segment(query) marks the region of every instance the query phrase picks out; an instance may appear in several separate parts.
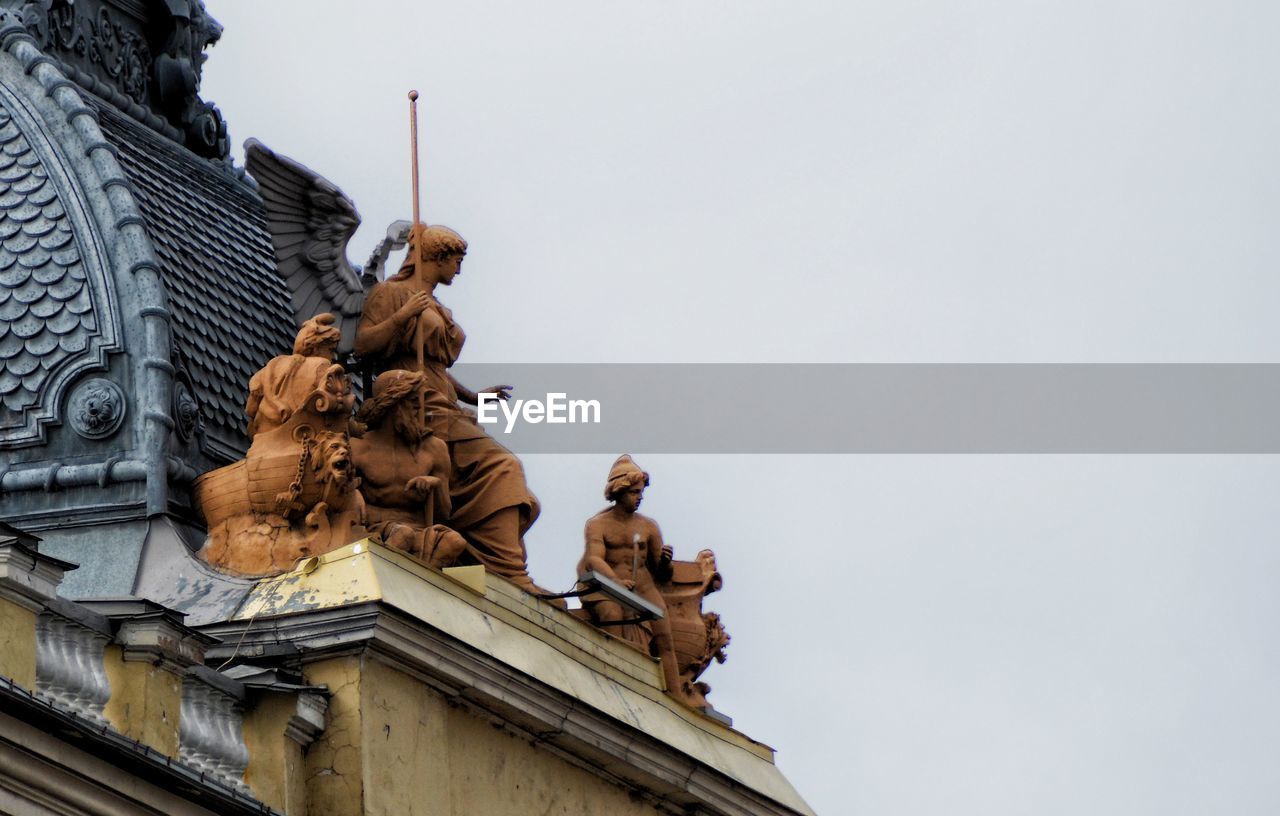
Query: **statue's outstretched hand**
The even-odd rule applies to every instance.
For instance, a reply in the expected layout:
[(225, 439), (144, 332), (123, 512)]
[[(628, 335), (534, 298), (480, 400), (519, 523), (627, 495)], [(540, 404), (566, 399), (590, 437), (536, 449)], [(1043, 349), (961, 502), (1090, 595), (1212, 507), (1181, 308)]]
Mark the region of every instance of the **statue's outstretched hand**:
[(511, 398), (512, 385), (494, 385), (480, 390), (476, 394), (482, 394), (486, 393), (496, 395), (501, 400), (505, 401)]

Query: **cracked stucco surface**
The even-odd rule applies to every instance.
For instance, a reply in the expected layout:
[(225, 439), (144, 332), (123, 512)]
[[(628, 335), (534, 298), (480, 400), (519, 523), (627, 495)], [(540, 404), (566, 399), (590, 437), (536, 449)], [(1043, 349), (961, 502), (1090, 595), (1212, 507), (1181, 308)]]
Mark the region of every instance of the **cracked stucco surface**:
[(172, 758), (177, 758), (179, 749), (180, 714), (182, 694), (182, 679), (174, 673), (145, 662), (125, 662), (120, 646), (108, 645), (104, 651), (104, 665), (112, 694), (103, 711), (104, 716), (121, 734), (136, 740)]
[(0, 599), (0, 675), (4, 675), (29, 691), (34, 691), (36, 683), (36, 617), (34, 613), (6, 600)]
[(361, 728), (360, 698), (362, 657), (348, 656), (312, 663), (305, 668), (308, 682), (314, 685), (327, 685), (331, 694), (324, 733), (308, 750), (306, 760), (307, 790), (310, 816), (354, 816), (364, 813), (363, 801), (364, 785), (360, 738)]
[(307, 753), (309, 815), (318, 816), (580, 816), (591, 813), (615, 816), (657, 816), (661, 811), (621, 787), (607, 781), (449, 701), (424, 682), (367, 656), (337, 658), (307, 665), (307, 682), (328, 684), (332, 694), (326, 730)]
[(288, 724), (297, 707), (297, 700), (292, 694), (266, 693), (252, 709), (245, 712), (243, 727), (244, 741), (251, 757), (243, 778), (259, 800), (290, 815), (306, 813), (305, 768), (301, 746), (287, 736)]

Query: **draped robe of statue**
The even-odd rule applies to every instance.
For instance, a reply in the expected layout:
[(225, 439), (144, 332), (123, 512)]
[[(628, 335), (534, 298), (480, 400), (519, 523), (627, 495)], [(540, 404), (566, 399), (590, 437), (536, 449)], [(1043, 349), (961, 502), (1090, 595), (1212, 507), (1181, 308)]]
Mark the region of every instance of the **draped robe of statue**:
[[(540, 514), (540, 503), (528, 488), (523, 469), (517, 457), (493, 439), (478, 425), (473, 415), (459, 407), (457, 392), (446, 370), (458, 359), (466, 337), (446, 307), (433, 298), (417, 320), (407, 320), (382, 349), (359, 348), (365, 359), (374, 358), (377, 371), (401, 369), (424, 373), (429, 393), (425, 407), (433, 434), (447, 442), (452, 465), (450, 484), (451, 514), (447, 524), (465, 537), (471, 561), (530, 590), (538, 591), (528, 574), (523, 535)], [(366, 299), (359, 331), (387, 322), (421, 288), (411, 279), (392, 279), (377, 284)], [(420, 332), (424, 361), (418, 365), (416, 339)], [(500, 512), (508, 508), (517, 508), (516, 516)]]

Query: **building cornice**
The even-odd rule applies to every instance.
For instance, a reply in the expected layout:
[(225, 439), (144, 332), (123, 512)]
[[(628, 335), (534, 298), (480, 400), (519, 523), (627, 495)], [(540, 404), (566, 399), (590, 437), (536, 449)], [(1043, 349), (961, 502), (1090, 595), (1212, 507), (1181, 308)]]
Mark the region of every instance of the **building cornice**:
[[(207, 653), (211, 661), (242, 660), (299, 666), (344, 655), (362, 654), (423, 682), (451, 701), (611, 782), (625, 786), (661, 808), (680, 813), (701, 812), (733, 816), (792, 816), (812, 813), (768, 758), (768, 748), (750, 749), (745, 738), (717, 722), (683, 719), (659, 689), (651, 689), (653, 697), (642, 695), (628, 675), (589, 670), (567, 655), (556, 653), (581, 693), (577, 696), (511, 664), (510, 652), (497, 647), (500, 610), (491, 605), (464, 610), (444, 597), (434, 599), (452, 615), (473, 615), (495, 631), (489, 642), (468, 643), (368, 590), (353, 573), (362, 566), (335, 552), (353, 593), (348, 603), (333, 607), (291, 605), (291, 589), (281, 587), (281, 578), (266, 581), (283, 614), (263, 614), (261, 610), (243, 619), (208, 625), (202, 630), (223, 640)], [(623, 708), (609, 712), (594, 704), (605, 697), (591, 694), (588, 684), (621, 701)], [(365, 545), (369, 563), (397, 558), (394, 553)], [(451, 591), (444, 580), (414, 586), (415, 592)], [(530, 650), (545, 645), (537, 633), (523, 639), (512, 634), (507, 644), (522, 640)], [(677, 744), (701, 754), (695, 757)], [(487, 595), (496, 594), (492, 582)]]

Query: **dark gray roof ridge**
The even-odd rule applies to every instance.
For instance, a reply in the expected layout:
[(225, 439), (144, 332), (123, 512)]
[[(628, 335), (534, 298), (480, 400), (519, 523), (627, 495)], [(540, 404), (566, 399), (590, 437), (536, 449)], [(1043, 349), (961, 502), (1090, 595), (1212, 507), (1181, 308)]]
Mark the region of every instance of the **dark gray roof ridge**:
[[(142, 384), (140, 411), (146, 422), (139, 465), (146, 483), (146, 510), (148, 517), (163, 514), (168, 509), (168, 437), (175, 424), (172, 412), (174, 369), (171, 359), (171, 314), (161, 276), (161, 267), (127, 177), (116, 156), (115, 148), (104, 137), (93, 109), (83, 99), (76, 84), (59, 68), (60, 63), (40, 50), (17, 14), (6, 10), (0, 12), (0, 47), (19, 62), (26, 74), (37, 81), (66, 118), (67, 125), (79, 140), (85, 160), (75, 164), (75, 176), (83, 183), (88, 175), (103, 194), (112, 217), (98, 226), (113, 270), (128, 270), (135, 288), (138, 319), (142, 322), (142, 353), (134, 357), (136, 380)], [(46, 466), (52, 469), (47, 483), (58, 483), (59, 462)], [(118, 468), (125, 463), (109, 460), (104, 464), (109, 479), (113, 465)]]

